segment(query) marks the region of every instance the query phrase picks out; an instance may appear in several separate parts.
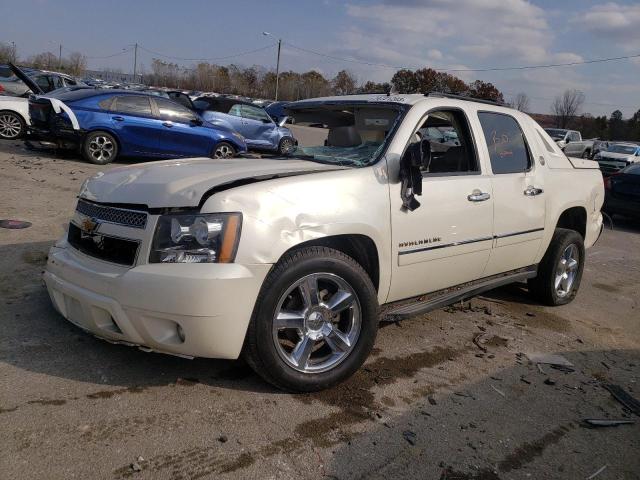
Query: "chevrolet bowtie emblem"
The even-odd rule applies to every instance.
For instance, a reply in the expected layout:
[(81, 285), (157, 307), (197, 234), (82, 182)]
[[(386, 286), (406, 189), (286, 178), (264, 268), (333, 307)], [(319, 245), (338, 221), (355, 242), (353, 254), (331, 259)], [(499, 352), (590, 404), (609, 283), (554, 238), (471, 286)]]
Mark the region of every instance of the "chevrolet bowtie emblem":
[(88, 234), (95, 234), (98, 229), (100, 225), (100, 223), (97, 219), (93, 218), (86, 218), (81, 222), (81, 227), (82, 231)]

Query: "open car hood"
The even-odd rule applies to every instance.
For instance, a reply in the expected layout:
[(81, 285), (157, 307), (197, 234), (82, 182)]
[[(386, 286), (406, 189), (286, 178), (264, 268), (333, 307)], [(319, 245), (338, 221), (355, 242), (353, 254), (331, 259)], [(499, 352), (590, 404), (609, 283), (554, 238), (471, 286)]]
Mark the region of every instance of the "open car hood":
[(79, 197), (102, 203), (138, 205), (156, 208), (197, 207), (205, 194), (214, 188), (240, 181), (261, 181), (279, 177), (347, 168), (334, 165), (328, 165), (293, 159), (243, 158), (227, 159), (192, 158), (153, 162), (116, 168), (105, 173), (100, 172), (87, 180), (81, 190)]
[(12, 72), (29, 87), (34, 94), (44, 94), (45, 92), (27, 75), (18, 67), (12, 63), (8, 61), (8, 65)]

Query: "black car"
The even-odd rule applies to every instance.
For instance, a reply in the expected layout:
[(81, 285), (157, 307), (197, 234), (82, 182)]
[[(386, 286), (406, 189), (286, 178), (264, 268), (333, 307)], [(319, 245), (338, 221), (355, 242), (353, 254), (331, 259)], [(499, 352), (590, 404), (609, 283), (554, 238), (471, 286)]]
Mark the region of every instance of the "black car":
[(604, 179), (605, 193), (605, 200), (603, 210), (610, 215), (616, 214), (640, 220), (640, 163), (636, 163), (628, 166), (620, 171)]

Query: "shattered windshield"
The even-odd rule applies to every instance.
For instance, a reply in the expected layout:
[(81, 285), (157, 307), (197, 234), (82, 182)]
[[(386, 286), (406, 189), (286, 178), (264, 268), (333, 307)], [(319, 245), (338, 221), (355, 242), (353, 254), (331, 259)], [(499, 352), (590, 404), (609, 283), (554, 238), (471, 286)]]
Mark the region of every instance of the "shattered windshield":
[(308, 106), (294, 106), (286, 111), (292, 123), (288, 126), (298, 144), (290, 156), (325, 163), (359, 167), (374, 163), (383, 151), (403, 110), (397, 105), (360, 104), (354, 105), (342, 104), (316, 104)]

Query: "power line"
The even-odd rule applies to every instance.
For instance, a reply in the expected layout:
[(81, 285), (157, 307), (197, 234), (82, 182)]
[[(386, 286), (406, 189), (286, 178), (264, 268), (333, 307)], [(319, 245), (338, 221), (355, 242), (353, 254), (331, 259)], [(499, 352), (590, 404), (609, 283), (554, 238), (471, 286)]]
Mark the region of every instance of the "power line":
[(269, 45), (255, 49), (241, 52), (225, 56), (218, 57), (202, 58), (189, 58), (166, 55), (146, 48), (140, 45), (137, 47), (151, 54), (170, 59), (174, 60), (191, 61), (213, 61), (224, 60), (228, 59), (242, 56), (266, 50), (275, 47), (278, 43), (274, 43)]
[(130, 48), (128, 49), (124, 49), (121, 51), (110, 55), (100, 56), (84, 56), (88, 59), (104, 59), (122, 55), (128, 53), (129, 53), (134, 49)]
[[(433, 70), (445, 72), (483, 72), (498, 71), (525, 70), (545, 68), (550, 68), (581, 65), (608, 62), (640, 58), (640, 54), (594, 59), (573, 62), (520, 66), (498, 67), (472, 68), (457, 68), (453, 69), (438, 67), (432, 67)], [(397, 70), (415, 68), (418, 66), (401, 66), (363, 61), (334, 56), (313, 50), (296, 46), (288, 42), (282, 42), (287, 46), (294, 49), (308, 53), (338, 61), (393, 69)]]

